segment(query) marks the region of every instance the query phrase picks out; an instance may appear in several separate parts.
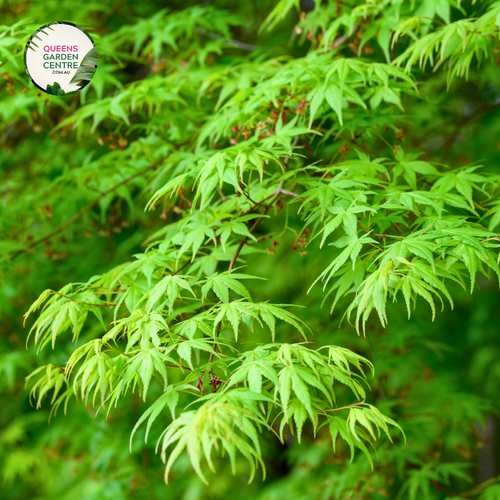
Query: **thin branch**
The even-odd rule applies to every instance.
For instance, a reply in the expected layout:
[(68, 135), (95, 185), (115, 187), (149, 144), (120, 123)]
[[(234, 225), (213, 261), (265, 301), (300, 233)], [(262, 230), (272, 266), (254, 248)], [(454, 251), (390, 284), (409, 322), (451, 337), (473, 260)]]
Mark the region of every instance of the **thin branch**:
[(277, 191), (283, 194), (289, 195), (295, 197), (300, 197), (300, 198), (308, 201), (314, 205), (316, 206), (320, 206), (319, 204), (311, 200), (308, 200), (307, 197), (299, 195), (299, 194), (285, 190), (280, 188)]
[(216, 188), (223, 202), (227, 201), (229, 198), (225, 196), (221, 189), (219, 185), (217, 185)]
[(245, 236), (240, 242), (240, 243), (230, 263), (229, 267), (229, 271), (231, 271), (233, 268), (237, 258), (248, 238), (248, 237)]
[(322, 411), (329, 412), (333, 412), (338, 411), (365, 404), (365, 403), (364, 399), (363, 401), (350, 405), (334, 409), (324, 410), (317, 410), (318, 412)]
[(353, 29), (349, 32), (340, 37), (333, 42), (333, 47), (336, 48), (343, 44), (343, 43), (353, 35), (355, 34), (359, 27), (359, 24), (356, 23), (353, 27)]
[(447, 26), (447, 24), (433, 18), (426, 16), (419, 16), (419, 17), (430, 20), (434, 22), (443, 26)]
[(417, 237), (421, 236), (423, 234), (432, 227), (435, 223), (432, 223), (432, 224), (427, 227), (427, 228), (417, 235)]
[(176, 275), (183, 269), (188, 265), (189, 265), (190, 262), (189, 261), (187, 262), (171, 275), (174, 276)]
[(193, 29), (200, 34), (207, 36), (208, 38), (217, 39), (224, 39), (225, 42), (230, 43), (244, 50), (251, 51), (257, 50), (261, 48), (255, 45), (249, 44), (239, 41), (225, 38), (221, 35), (211, 32), (197, 26)]
[[(247, 240), (248, 240), (248, 236), (245, 236), (240, 242), (240, 243), (230, 263), (229, 268), (230, 272), (233, 268), (237, 258)], [(262, 221), (263, 217), (259, 217), (254, 223), (249, 231), (252, 235), (253, 232), (257, 227), (260, 223)]]
[(154, 164), (129, 177), (102, 193), (96, 198), (88, 204), (70, 219), (60, 226), (55, 230), (47, 235), (39, 239), (34, 241), (25, 248), (19, 250), (12, 255), (11, 260), (13, 260), (36, 246), (49, 240), (61, 233), (67, 228), (79, 219), (100, 202), (100, 200), (120, 187), (149, 171), (157, 168), (158, 164)]

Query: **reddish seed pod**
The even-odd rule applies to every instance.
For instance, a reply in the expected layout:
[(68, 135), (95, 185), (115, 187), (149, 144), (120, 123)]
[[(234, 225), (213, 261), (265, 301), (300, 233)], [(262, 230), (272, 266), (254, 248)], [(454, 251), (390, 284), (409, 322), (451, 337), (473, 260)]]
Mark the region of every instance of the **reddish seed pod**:
[(164, 211), (160, 216), (161, 219), (166, 219), (167, 217), (166, 213)]
[(297, 248), (295, 245), (291, 247), (293, 251), (294, 249), (294, 252)]

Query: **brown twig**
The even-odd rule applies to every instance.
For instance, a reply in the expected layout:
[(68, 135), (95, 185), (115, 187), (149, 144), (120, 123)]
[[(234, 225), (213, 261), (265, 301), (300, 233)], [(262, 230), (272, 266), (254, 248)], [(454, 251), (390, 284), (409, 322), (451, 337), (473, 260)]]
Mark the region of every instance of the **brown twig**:
[(350, 405), (338, 408), (326, 410), (317, 410), (318, 412), (323, 411), (328, 412), (332, 412), (350, 408), (353, 407), (365, 404), (365, 403), (364, 399), (363, 401)]
[(280, 188), (280, 189), (276, 190), (283, 194), (289, 195), (294, 197), (298, 197), (305, 200), (309, 201), (311, 203), (316, 206), (320, 206), (319, 204), (311, 200), (308, 200), (307, 197), (299, 195), (299, 194), (285, 190)]
[(207, 36), (208, 38), (217, 39), (224, 39), (225, 42), (232, 44), (244, 50), (253, 51), (258, 49), (261, 47), (251, 44), (250, 44), (236, 40), (225, 38), (223, 36), (216, 33), (210, 32), (200, 27), (196, 26), (195, 25), (194, 30), (200, 34)]
[[(230, 263), (229, 268), (230, 272), (233, 268), (237, 258), (247, 240), (248, 240), (248, 236), (245, 236), (240, 242), (240, 243)], [(264, 217), (259, 217), (254, 223), (249, 231), (252, 235), (253, 232), (261, 222), (263, 218)], [(266, 213), (269, 207), (265, 210)]]
[(25, 248), (19, 250), (13, 254), (10, 260), (13, 260), (19, 256), (27, 252), (38, 245), (47, 241), (48, 241), (62, 232), (98, 204), (101, 199), (134, 179), (153, 169), (157, 168), (158, 164), (154, 164), (125, 179), (111, 188), (103, 192), (96, 198), (88, 204), (70, 219), (60, 226), (55, 230), (47, 235), (31, 243)]
[(189, 261), (187, 262), (176, 271), (172, 274), (172, 276), (176, 275), (183, 269), (188, 265), (189, 265), (190, 262)]
[(359, 27), (359, 23), (356, 23), (353, 27), (351, 31), (338, 38), (333, 42), (333, 46), (334, 48), (338, 47), (343, 44), (346, 40), (356, 33)]

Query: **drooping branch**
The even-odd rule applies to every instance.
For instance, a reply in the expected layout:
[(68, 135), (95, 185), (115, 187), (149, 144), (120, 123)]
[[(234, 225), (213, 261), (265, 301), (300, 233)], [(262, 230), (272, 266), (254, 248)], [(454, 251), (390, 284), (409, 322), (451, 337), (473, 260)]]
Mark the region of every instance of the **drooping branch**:
[(104, 197), (136, 178), (141, 176), (147, 172), (156, 169), (160, 163), (157, 163), (148, 167), (125, 179), (111, 188), (103, 192), (97, 197), (89, 203), (70, 219), (49, 234), (39, 239), (32, 242), (26, 247), (15, 252), (12, 256), (10, 260), (13, 260), (23, 254), (28, 252), (32, 249), (40, 244), (50, 240), (54, 237), (61, 233), (84, 215), (100, 202)]

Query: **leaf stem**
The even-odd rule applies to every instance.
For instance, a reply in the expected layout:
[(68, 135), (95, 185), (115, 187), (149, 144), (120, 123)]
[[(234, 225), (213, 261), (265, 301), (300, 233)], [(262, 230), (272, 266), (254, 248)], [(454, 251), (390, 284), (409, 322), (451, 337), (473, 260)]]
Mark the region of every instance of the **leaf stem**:
[(324, 410), (317, 410), (318, 412), (322, 411), (329, 412), (333, 412), (338, 411), (365, 404), (365, 400), (362, 401), (351, 405), (350, 405), (334, 409)]

